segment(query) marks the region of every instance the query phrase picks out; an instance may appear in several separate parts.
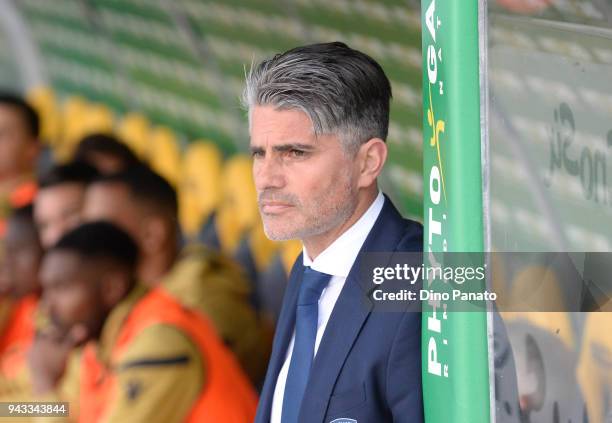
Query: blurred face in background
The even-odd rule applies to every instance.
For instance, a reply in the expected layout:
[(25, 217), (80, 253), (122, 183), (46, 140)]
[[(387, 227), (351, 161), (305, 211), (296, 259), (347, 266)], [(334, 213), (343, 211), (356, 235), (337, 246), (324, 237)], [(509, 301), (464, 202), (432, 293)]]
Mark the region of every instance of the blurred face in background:
[(254, 106), (251, 116), (251, 148), (253, 156), (253, 171), (260, 211), (267, 236), (273, 240), (306, 239), (324, 234), (341, 225), (351, 216), (357, 206), (358, 169), (351, 155), (346, 153), (338, 137), (334, 135), (315, 136), (310, 118), (300, 110), (278, 110), (271, 106)]
[(84, 184), (73, 182), (51, 186), (40, 190), (35, 199), (34, 214), (43, 247), (48, 248), (57, 242), (61, 236), (71, 229), (75, 228), (81, 221), (81, 214), (83, 206), (85, 193), (85, 189)]
[(128, 166), (122, 158), (112, 154), (99, 151), (90, 151), (83, 157), (84, 161), (97, 169), (100, 174), (108, 175), (122, 171)]
[(40, 274), (40, 279), (43, 290), (43, 307), (49, 318), (56, 336), (61, 337), (67, 336), (77, 330), (80, 334), (81, 341), (98, 337), (100, 333), (108, 312), (108, 307), (104, 304), (101, 281), (105, 273), (104, 268), (90, 260), (84, 260), (75, 252), (59, 250), (52, 250), (45, 257), (42, 263)]
[(7, 233), (5, 239), (5, 245), (3, 269), (2, 288), (5, 293), (14, 299), (20, 299), (27, 295), (39, 292), (40, 287), (38, 276), (39, 268), (43, 252), (38, 239), (38, 236), (34, 228), (22, 221), (13, 218), (8, 221)]
[(141, 239), (141, 230), (143, 222), (143, 216), (139, 213), (139, 209), (131, 197), (128, 188), (120, 183), (109, 182), (93, 183), (87, 189), (83, 213), (83, 217), (85, 221), (89, 221), (106, 220), (115, 224), (132, 236), (139, 243)]
[(139, 260), (137, 270), (137, 274), (141, 282), (150, 285), (156, 285), (172, 265), (175, 259), (177, 241), (174, 227), (175, 223), (169, 223), (167, 218), (153, 206), (141, 200), (134, 198), (127, 186), (120, 182), (110, 181), (92, 183), (87, 190), (83, 215), (84, 222), (103, 220), (114, 224), (129, 234), (139, 247)]
[(17, 108), (9, 105), (0, 104), (0, 179), (15, 177), (25, 173), (33, 173), (36, 160), (39, 150), (39, 146), (36, 138), (31, 135), (24, 121), (23, 117)]

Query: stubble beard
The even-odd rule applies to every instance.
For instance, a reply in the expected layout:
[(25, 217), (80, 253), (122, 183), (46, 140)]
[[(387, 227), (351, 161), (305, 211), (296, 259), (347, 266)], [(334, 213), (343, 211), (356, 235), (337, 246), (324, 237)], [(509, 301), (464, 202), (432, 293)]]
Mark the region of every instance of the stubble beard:
[(323, 191), (306, 205), (296, 201), (294, 206), (302, 218), (291, 220), (287, 217), (281, 217), (286, 220), (281, 224), (267, 223), (268, 219), (278, 219), (278, 217), (262, 216), (266, 236), (273, 241), (285, 241), (293, 239), (304, 240), (327, 232), (341, 225), (351, 217), (357, 206), (357, 197), (356, 190), (352, 187), (349, 175), (345, 174), (335, 186), (339, 187), (331, 194)]

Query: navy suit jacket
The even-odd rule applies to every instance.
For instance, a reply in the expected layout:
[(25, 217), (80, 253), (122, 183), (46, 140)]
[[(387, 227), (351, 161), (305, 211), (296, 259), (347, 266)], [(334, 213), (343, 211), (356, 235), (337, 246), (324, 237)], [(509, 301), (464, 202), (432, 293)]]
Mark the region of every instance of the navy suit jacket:
[[(372, 281), (361, 281), (359, 275), (359, 255), (348, 276), (330, 317), (313, 363), (309, 380), (299, 414), (299, 423), (327, 423), (344, 418), (363, 423), (403, 422), (408, 423), (419, 423), (423, 421), (421, 374), (421, 316), (419, 312), (375, 312), (364, 300), (364, 293), (372, 288)], [(278, 375), (286, 356), (287, 349), (294, 331), (296, 303), (303, 269), (303, 260), (300, 254), (292, 270), (273, 342), (273, 349), (257, 412), (255, 423), (269, 423), (274, 392)], [(384, 206), (360, 252), (422, 251), (422, 227), (419, 223), (403, 219), (386, 196)]]

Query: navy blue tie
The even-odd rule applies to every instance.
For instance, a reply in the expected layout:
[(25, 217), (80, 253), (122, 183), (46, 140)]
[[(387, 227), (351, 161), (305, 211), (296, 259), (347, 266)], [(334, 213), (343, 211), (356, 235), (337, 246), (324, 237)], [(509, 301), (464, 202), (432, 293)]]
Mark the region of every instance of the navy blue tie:
[(296, 314), (294, 346), (290, 362), (285, 388), (282, 407), (282, 423), (297, 423), (302, 399), (306, 388), (311, 367), (313, 360), (318, 321), (318, 302), (320, 295), (331, 279), (331, 275), (325, 274), (306, 267), (299, 291)]

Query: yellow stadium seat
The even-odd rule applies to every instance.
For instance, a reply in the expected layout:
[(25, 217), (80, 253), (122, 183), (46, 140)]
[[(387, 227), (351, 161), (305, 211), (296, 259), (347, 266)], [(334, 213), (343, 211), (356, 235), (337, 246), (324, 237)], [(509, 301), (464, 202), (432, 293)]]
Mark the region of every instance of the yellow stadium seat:
[(113, 113), (105, 104), (95, 103), (90, 105), (86, 111), (85, 121), (82, 129), (82, 133), (77, 142), (82, 138), (87, 135), (98, 132), (111, 133), (114, 128), (114, 118)]
[(242, 228), (238, 225), (236, 213), (229, 206), (223, 206), (217, 211), (215, 223), (217, 234), (221, 248), (224, 252), (233, 255), (240, 242), (243, 232)]
[(288, 276), (294, 264), (296, 259), (302, 251), (302, 243), (297, 240), (290, 240), (281, 242), (280, 252), (282, 261), (287, 274)]
[(277, 248), (267, 268), (259, 273), (259, 277), (256, 284), (256, 303), (259, 307), (263, 317), (273, 322), (277, 321), (282, 305), (282, 301), (286, 288), (289, 274), (297, 257), (302, 249), (301, 241), (293, 240), (277, 243)]
[(511, 285), (510, 304), (505, 304), (504, 309), (519, 310), (521, 311), (505, 311), (501, 313), (506, 322), (524, 320), (557, 336), (571, 351), (574, 347), (575, 339), (569, 314), (561, 311), (565, 308), (559, 286), (559, 282), (554, 271), (544, 266), (528, 266), (517, 274)]
[(113, 129), (113, 125), (114, 119), (113, 114), (107, 106), (97, 103), (89, 103), (81, 97), (75, 96), (69, 98), (64, 102), (63, 114), (64, 126), (63, 140), (56, 150), (56, 156), (61, 162), (70, 159), (76, 146), (84, 136), (94, 133), (111, 133)]
[(259, 218), (255, 188), (252, 175), (251, 160), (248, 156), (236, 155), (228, 160), (222, 171), (222, 199), (216, 220), (218, 236), (222, 249), (228, 253), (233, 254), (246, 232), (255, 225)]
[(54, 151), (56, 158), (60, 161), (68, 160), (72, 155), (72, 151), (74, 144), (86, 115), (87, 101), (83, 98), (79, 96), (70, 96), (63, 101), (62, 110), (62, 114), (63, 130), (60, 142), (55, 146)]
[(610, 333), (612, 326), (612, 314), (608, 312), (590, 312), (585, 322), (581, 352), (577, 368), (577, 378), (583, 393), (590, 423), (603, 423), (608, 421), (605, 416), (611, 416), (612, 374), (612, 337)]
[(249, 236), (249, 247), (252, 253), (253, 260), (258, 273), (263, 272), (270, 264), (276, 253), (280, 248), (280, 244), (269, 239), (265, 234), (262, 223), (258, 222), (251, 230)]
[(151, 128), (150, 122), (143, 114), (136, 112), (130, 112), (121, 119), (117, 126), (117, 133), (120, 139), (126, 143), (135, 153), (141, 160), (148, 160), (148, 155), (147, 153)]
[(33, 106), (38, 113), (40, 118), (40, 139), (51, 146), (57, 145), (60, 141), (62, 120), (57, 101), (54, 91), (50, 87), (40, 86), (29, 91), (26, 97), (27, 101)]
[(152, 168), (162, 176), (168, 180), (173, 186), (177, 186), (179, 179), (181, 160), (181, 153), (177, 138), (171, 129), (164, 127), (156, 127), (151, 132), (149, 150), (149, 162)]
[[(265, 235), (261, 221), (247, 231), (246, 236), (240, 237), (239, 245), (231, 252), (234, 259), (242, 268), (253, 285), (253, 302), (259, 309), (261, 296), (266, 294), (262, 292), (262, 285), (268, 283), (263, 279), (268, 279), (268, 273), (274, 258), (277, 264), (279, 261), (276, 253), (279, 247), (277, 243), (268, 239)], [(285, 279), (276, 279), (268, 281), (276, 284)], [(281, 264), (281, 272), (275, 272), (281, 274), (285, 278), (284, 271)]]
[(196, 236), (202, 225), (219, 204), (221, 196), (221, 178), (222, 156), (218, 148), (210, 142), (200, 140), (192, 142), (186, 150), (183, 157), (179, 187), (180, 220), (183, 231), (189, 237)]

